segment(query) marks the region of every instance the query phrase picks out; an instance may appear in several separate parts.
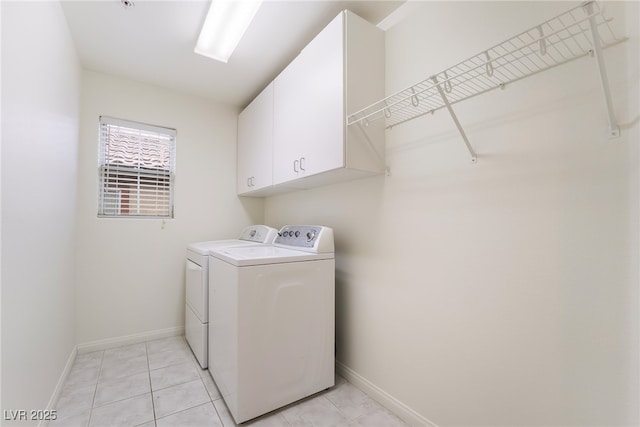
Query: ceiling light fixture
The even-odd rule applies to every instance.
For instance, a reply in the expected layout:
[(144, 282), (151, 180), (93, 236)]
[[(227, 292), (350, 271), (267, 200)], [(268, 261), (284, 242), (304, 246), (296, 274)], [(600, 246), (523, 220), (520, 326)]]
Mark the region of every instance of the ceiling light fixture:
[(263, 0), (213, 0), (198, 39), (194, 52), (201, 55), (226, 63), (241, 39), (261, 4)]
[(132, 0), (120, 0), (122, 6), (126, 9), (128, 9), (136, 5), (135, 4)]

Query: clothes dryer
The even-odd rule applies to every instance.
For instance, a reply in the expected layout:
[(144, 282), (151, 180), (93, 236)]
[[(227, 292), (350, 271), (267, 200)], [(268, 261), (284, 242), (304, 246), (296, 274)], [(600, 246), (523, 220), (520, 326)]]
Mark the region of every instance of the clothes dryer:
[(335, 269), (333, 231), (329, 227), (296, 225), (283, 227), (271, 246), (225, 248), (212, 250), (209, 258), (210, 288), (209, 369), (235, 421), (241, 423), (325, 389), (334, 385)]
[(187, 255), (185, 269), (186, 290), (185, 295), (186, 304), (185, 309), (185, 337), (201, 367), (207, 368), (209, 304), (208, 256), (211, 249), (217, 248), (239, 246), (254, 246), (262, 244), (271, 244), (277, 234), (276, 229), (263, 225), (256, 225), (244, 228), (238, 239), (233, 239), (192, 243), (187, 248)]

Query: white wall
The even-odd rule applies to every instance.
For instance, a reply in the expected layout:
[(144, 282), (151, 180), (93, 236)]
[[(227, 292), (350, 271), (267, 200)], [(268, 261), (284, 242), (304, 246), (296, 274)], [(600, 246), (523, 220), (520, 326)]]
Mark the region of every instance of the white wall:
[[(76, 343), (75, 289), (74, 285), (75, 263), (75, 226), (80, 68), (60, 5), (56, 2), (2, 2), (2, 366), (2, 410), (45, 409)], [(36, 424), (22, 421), (20, 425)]]
[[(241, 229), (249, 224), (261, 222), (263, 201), (258, 199), (239, 200), (235, 194), (235, 152), (237, 109), (218, 105), (213, 102), (140, 83), (88, 71), (83, 74), (80, 136), (79, 191), (77, 265), (78, 340), (80, 344), (184, 326), (184, 260), (187, 243), (198, 241), (237, 237)], [(175, 219), (164, 221), (151, 219), (97, 218), (97, 178), (98, 118), (100, 114), (169, 127), (177, 128)]]
[[(392, 175), (267, 198), (264, 221), (278, 227), (286, 223), (319, 223), (334, 227), (336, 239), (337, 359), (349, 368), (437, 425), (638, 425), (638, 307), (638, 158), (639, 122), (638, 3), (609, 3), (608, 8), (630, 40), (606, 52), (615, 108), (622, 131), (620, 139), (607, 140), (604, 110), (592, 60), (585, 58), (455, 106), (479, 159), (473, 166), (446, 111), (415, 120), (387, 132), (387, 160)], [(386, 34), (387, 93), (395, 92), (569, 8), (574, 3), (470, 2), (416, 2), (410, 14)]]

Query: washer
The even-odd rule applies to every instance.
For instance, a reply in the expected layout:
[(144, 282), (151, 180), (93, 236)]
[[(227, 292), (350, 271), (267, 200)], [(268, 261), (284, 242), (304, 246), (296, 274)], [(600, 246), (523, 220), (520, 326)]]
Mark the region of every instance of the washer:
[(334, 385), (335, 269), (333, 231), (329, 227), (296, 225), (282, 227), (272, 246), (223, 248), (212, 250), (209, 258), (210, 288), (209, 369), (235, 421), (241, 423), (325, 389)]
[(277, 234), (276, 229), (263, 225), (254, 225), (244, 229), (238, 239), (212, 241), (193, 243), (188, 246), (185, 270), (186, 285), (185, 328), (185, 337), (201, 367), (207, 369), (209, 307), (208, 268), (208, 254), (211, 249), (224, 247), (271, 244)]

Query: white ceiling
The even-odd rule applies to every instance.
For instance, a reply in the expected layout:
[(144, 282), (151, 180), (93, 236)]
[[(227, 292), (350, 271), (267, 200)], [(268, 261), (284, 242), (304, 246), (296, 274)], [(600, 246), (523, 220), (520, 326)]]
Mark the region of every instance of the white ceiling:
[(181, 1), (135, 0), (135, 6), (128, 9), (122, 7), (119, 0), (101, 1), (62, 1), (62, 6), (82, 64), (87, 69), (124, 77), (202, 96), (225, 103), (243, 107), (269, 83), (328, 22), (344, 9), (349, 9), (375, 25), (401, 5), (403, 1), (326, 1), (285, 1), (265, 0), (228, 63), (224, 64), (196, 54), (192, 52), (208, 9), (209, 1)]

